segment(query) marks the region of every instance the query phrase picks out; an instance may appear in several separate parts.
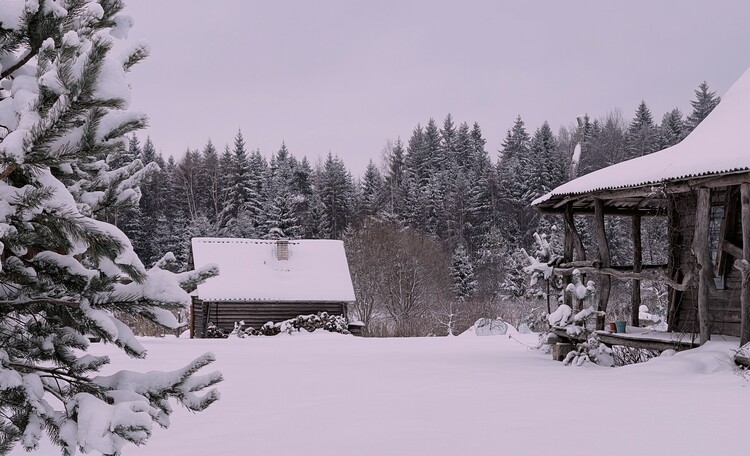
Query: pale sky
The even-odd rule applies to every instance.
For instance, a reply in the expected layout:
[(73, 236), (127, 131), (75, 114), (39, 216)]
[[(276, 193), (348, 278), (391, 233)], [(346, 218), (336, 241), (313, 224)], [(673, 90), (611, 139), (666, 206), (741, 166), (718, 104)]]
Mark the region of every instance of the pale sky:
[(658, 122), (665, 111), (678, 106), (687, 116), (694, 90), (703, 79), (721, 95), (750, 65), (750, 2), (742, 0), (701, 2), (684, 0), (611, 2), (607, 1), (343, 1), (222, 0), (206, 1), (126, 0), (126, 11), (136, 22), (129, 38), (151, 43), (152, 55), (132, 71), (133, 109), (145, 111), (151, 120), (148, 133), (161, 153), (178, 157), (188, 148), (201, 150), (209, 137), (221, 151), (240, 127), (249, 149), (259, 148), (267, 157), (278, 149), (283, 139), (296, 157), (307, 156), (313, 163), (330, 151), (342, 157), (355, 175), (360, 175), (371, 157), (378, 163), (385, 143), (400, 136), (406, 143), (415, 125), (434, 117), (440, 124), (448, 112), (458, 121), (479, 122), (494, 161), (501, 143), (516, 116), (521, 115), (530, 133), (547, 119), (555, 131), (586, 112), (597, 118), (618, 107), (628, 121), (643, 98)]

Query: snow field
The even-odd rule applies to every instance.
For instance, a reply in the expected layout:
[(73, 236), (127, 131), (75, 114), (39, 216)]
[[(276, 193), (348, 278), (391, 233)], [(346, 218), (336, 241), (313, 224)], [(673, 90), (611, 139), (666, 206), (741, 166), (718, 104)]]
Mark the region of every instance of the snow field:
[[(150, 353), (145, 361), (129, 360), (111, 347), (95, 344), (91, 352), (110, 354), (114, 361), (111, 369), (172, 370), (209, 350), (218, 358), (212, 367), (221, 370), (226, 380), (218, 385), (223, 397), (203, 413), (174, 412), (170, 430), (157, 429), (145, 447), (126, 447), (124, 455), (172, 455), (189, 456), (232, 453), (294, 455), (410, 455), (497, 454), (532, 455), (552, 454), (601, 455), (747, 455), (749, 450), (741, 444), (747, 429), (746, 418), (750, 405), (749, 382), (734, 372), (729, 360), (733, 343), (712, 343), (700, 349), (650, 361), (642, 365), (614, 369), (595, 366), (567, 367), (519, 343), (534, 344), (534, 334), (488, 337), (366, 339), (327, 333), (222, 340), (140, 339)], [(39, 454), (56, 454), (48, 446)]]

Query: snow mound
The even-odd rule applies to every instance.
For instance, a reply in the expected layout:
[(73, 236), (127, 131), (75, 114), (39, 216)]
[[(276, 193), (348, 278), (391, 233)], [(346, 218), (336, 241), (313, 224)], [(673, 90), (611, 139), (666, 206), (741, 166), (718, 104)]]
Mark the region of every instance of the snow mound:
[(512, 334), (519, 332), (512, 325), (500, 319), (484, 318), (480, 318), (469, 328), (460, 335), (463, 336), (498, 336)]
[(641, 375), (645, 373), (676, 375), (695, 374), (712, 374), (724, 371), (731, 371), (734, 367), (733, 358), (735, 354), (737, 343), (733, 341), (710, 341), (698, 348), (674, 353), (666, 353), (645, 363), (626, 366), (622, 369), (631, 370), (634, 374)]

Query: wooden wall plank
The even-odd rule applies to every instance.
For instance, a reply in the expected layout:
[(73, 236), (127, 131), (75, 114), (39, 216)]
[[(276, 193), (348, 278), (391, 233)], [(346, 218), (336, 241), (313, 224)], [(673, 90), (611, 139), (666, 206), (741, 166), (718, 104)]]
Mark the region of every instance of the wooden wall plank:
[(743, 183), (740, 190), (741, 210), (741, 227), (742, 235), (743, 261), (738, 269), (741, 271), (742, 276), (740, 297), (741, 311), (740, 346), (744, 345), (750, 341), (750, 270), (748, 270), (748, 263), (750, 263), (750, 184)]
[(713, 264), (710, 257), (709, 246), (710, 195), (710, 189), (706, 188), (700, 188), (697, 192), (695, 219), (695, 227), (692, 247), (699, 267), (699, 274), (697, 303), (699, 326), (700, 339), (701, 345), (710, 339), (709, 318), (709, 291), (713, 277)]

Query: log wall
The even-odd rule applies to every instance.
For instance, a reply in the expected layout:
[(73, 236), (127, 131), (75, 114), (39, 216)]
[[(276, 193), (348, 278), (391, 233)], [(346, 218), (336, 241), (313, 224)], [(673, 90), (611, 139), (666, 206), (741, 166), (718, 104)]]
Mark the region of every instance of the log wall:
[[(725, 267), (725, 289), (709, 288), (708, 311), (710, 333), (739, 336), (741, 312), (740, 297), (742, 281), (741, 273), (733, 267)], [(676, 266), (681, 267), (683, 274), (687, 267), (694, 267), (695, 258), (691, 250), (695, 226), (696, 194), (690, 192), (676, 195), (675, 210), (678, 214), (680, 236), (676, 237), (681, 244), (674, 246)], [(698, 287), (694, 283), (689, 289), (681, 293), (670, 290), (674, 309), (670, 309), (670, 315), (674, 315), (673, 321), (670, 321), (670, 331), (699, 333), (698, 318)], [(732, 226), (727, 233), (728, 240), (737, 245), (742, 245), (742, 228), (740, 218), (735, 216)], [(712, 190), (711, 204), (725, 204), (728, 188)], [(734, 258), (725, 255), (727, 261), (733, 262)]]
[(279, 322), (302, 315), (315, 314), (323, 311), (336, 315), (345, 315), (345, 303), (295, 302), (217, 302), (204, 303), (195, 300), (191, 308), (191, 336), (199, 338), (203, 336), (204, 318), (204, 306), (208, 303), (208, 321), (213, 323), (226, 332), (231, 331), (235, 323), (244, 320), (246, 327), (260, 328), (264, 324), (270, 321)]

